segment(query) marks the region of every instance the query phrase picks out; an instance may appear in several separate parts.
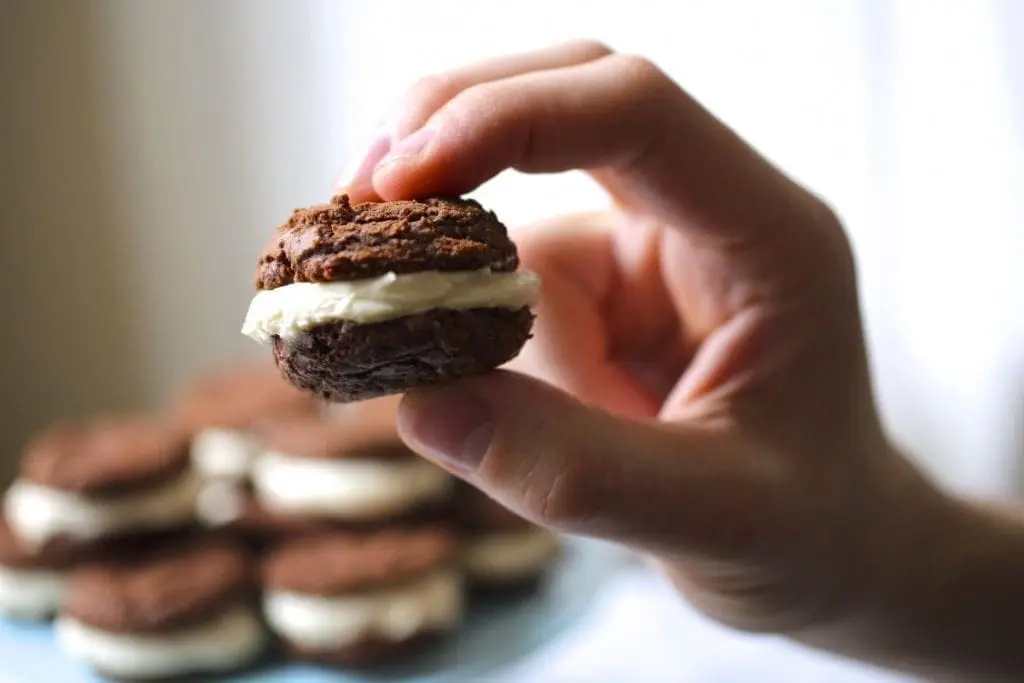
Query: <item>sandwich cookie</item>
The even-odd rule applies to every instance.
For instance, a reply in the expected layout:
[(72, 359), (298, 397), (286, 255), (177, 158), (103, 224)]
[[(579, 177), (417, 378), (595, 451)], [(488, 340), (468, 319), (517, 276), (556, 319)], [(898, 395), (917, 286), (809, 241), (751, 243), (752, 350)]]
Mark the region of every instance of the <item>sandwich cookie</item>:
[(448, 473), (408, 450), (397, 436), (393, 403), (387, 402), (355, 411), (348, 419), (297, 418), (268, 425), (260, 434), (267, 450), (255, 461), (252, 478), (253, 487), (260, 506), (275, 514), (317, 517), (352, 523), (384, 522), (448, 504), (454, 481)]
[(344, 194), (324, 205), (297, 210), (272, 236), (259, 261), (256, 278), (258, 292), (252, 301), (241, 331), (259, 342), (271, 344), (279, 369), (294, 384), (336, 402), (354, 401), (440, 383), (490, 370), (516, 357), (530, 335), (533, 319), (530, 307), (538, 298), (540, 282), (534, 273), (518, 271), (518, 254), (504, 224), (474, 201), (455, 197), (352, 205)]
[(559, 555), (561, 544), (557, 535), (518, 516), (473, 487), (464, 484), (459, 486), (454, 505), (461, 538), (461, 562), (468, 581), (475, 589), (527, 589), (535, 587), (538, 581)]
[(64, 652), (84, 661), (110, 679), (137, 680), (179, 677), (189, 674), (220, 672), (245, 667), (258, 659), (269, 639), (259, 617), (255, 585), (246, 552), (223, 538), (194, 538), (181, 544), (172, 545), (146, 557), (87, 565), (71, 573), (64, 609), (56, 622), (57, 644)]
[(199, 482), (189, 466), (187, 434), (164, 421), (141, 417), (122, 417), (59, 425), (44, 432), (26, 447), (18, 480), (12, 484), (4, 499), (4, 514), (11, 531), (23, 547), (35, 553), (45, 553), (50, 544), (90, 544), (103, 539), (179, 528), (192, 524)]
[(330, 664), (360, 666), (394, 657), (455, 629), (461, 623), (464, 607), (462, 576), (456, 565), (456, 543), (454, 537), (445, 531), (425, 529), (417, 531), (384, 532), (368, 536), (337, 534), (303, 538), (284, 545), (266, 556), (263, 568), (264, 614), (269, 627), (280, 637), (286, 649), (298, 657)]

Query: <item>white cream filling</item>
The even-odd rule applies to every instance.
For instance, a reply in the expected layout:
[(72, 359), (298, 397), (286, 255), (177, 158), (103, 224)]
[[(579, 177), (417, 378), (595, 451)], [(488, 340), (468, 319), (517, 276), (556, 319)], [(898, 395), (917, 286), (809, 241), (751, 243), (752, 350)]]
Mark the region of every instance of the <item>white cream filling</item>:
[(258, 617), (251, 608), (241, 606), (230, 610), (202, 625), (178, 632), (140, 635), (112, 633), (96, 629), (68, 617), (59, 618), (56, 625), (57, 644), (66, 652), (89, 663), (106, 674), (131, 678), (145, 678), (169, 676), (187, 673), (216, 672), (243, 666), (257, 657), (267, 641), (267, 636)]
[(461, 576), (457, 572), (449, 569), (438, 571), (407, 585), (367, 593), (329, 597), (281, 591), (270, 591), (264, 597), (264, 614), (272, 630), (299, 646), (316, 650), (330, 650), (372, 639), (400, 642), (420, 633), (454, 628), (461, 620), (464, 608)]
[(199, 478), (189, 470), (161, 487), (123, 495), (100, 498), (95, 498), (47, 487), (23, 480), (17, 480), (8, 491), (4, 501), (5, 517), (13, 533), (29, 547), (40, 547), (52, 538), (63, 535), (80, 540), (93, 540), (121, 532), (167, 528), (190, 521), (194, 516), (196, 498), (200, 484)]
[(228, 429), (213, 428), (200, 431), (193, 438), (191, 448), (192, 462), (198, 472), (204, 477), (240, 480), (248, 476), (252, 463), (260, 452), (260, 444), (254, 437), (242, 431)]
[(16, 568), (0, 565), (0, 614), (17, 619), (41, 620), (49, 617), (58, 612), (62, 605), (66, 582), (65, 572), (53, 570)]
[(286, 340), (314, 327), (330, 322), (349, 321), (362, 324), (397, 318), (439, 308), (458, 310), (477, 308), (503, 308), (516, 309), (533, 305), (539, 296), (540, 281), (537, 275), (527, 271), (499, 272), (484, 270), (447, 272), (431, 271), (403, 274), (389, 273), (375, 278), (325, 283), (295, 283), (257, 293), (251, 303), (242, 327), (242, 333), (262, 343), (267, 343), (276, 335)]
[(246, 506), (246, 497), (239, 483), (233, 481), (216, 480), (204, 483), (198, 496), (196, 506), (196, 515), (199, 521), (209, 527), (217, 527), (229, 524), (237, 520), (244, 514)]
[(416, 457), (393, 460), (338, 459), (334, 460), (304, 458), (276, 452), (268, 452), (259, 457), (253, 467), (252, 481), (258, 500), (269, 510), (294, 513), (305, 513), (344, 519), (365, 519), (406, 512), (422, 504), (440, 500), (447, 496), (454, 483), (449, 474), (428, 462)]
[(462, 552), (463, 567), (471, 578), (484, 581), (511, 581), (528, 578), (541, 572), (557, 553), (560, 547), (560, 542), (557, 536), (544, 529), (530, 529), (516, 532), (491, 534), (467, 540), (464, 544)]

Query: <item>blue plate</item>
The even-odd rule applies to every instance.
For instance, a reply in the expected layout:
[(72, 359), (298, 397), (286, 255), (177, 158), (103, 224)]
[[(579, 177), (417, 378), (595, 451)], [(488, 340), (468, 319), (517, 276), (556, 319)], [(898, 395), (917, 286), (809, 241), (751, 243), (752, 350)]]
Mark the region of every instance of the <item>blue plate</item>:
[[(207, 679), (227, 683), (377, 683), (384, 681), (400, 681), (404, 683), (449, 683), (479, 679), (481, 674), (496, 671), (521, 659), (564, 634), (592, 605), (601, 586), (626, 558), (621, 551), (601, 543), (574, 539), (567, 542), (563, 559), (535, 592), (510, 599), (491, 598), (474, 603), (464, 627), (438, 647), (420, 657), (398, 665), (376, 668), (356, 673), (341, 673), (320, 667), (274, 660), (253, 671)], [(0, 620), (0, 680), (4, 683), (98, 683), (101, 679), (87, 670), (83, 663), (67, 658), (56, 647), (49, 624), (23, 624)]]

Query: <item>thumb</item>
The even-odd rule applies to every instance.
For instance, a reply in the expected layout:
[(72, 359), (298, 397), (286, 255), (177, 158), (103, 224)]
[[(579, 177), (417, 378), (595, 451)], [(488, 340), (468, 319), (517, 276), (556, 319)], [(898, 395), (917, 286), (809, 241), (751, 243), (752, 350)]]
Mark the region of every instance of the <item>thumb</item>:
[(763, 489), (764, 468), (750, 468), (738, 444), (723, 433), (687, 425), (628, 421), (590, 408), (559, 391), (527, 376), (501, 371), (448, 386), (411, 392), (401, 404), (398, 423), (401, 436), (411, 448), (474, 485), (505, 506), (536, 523), (562, 531), (619, 541), (647, 551), (670, 555), (680, 552), (721, 554), (753, 533), (752, 494)]

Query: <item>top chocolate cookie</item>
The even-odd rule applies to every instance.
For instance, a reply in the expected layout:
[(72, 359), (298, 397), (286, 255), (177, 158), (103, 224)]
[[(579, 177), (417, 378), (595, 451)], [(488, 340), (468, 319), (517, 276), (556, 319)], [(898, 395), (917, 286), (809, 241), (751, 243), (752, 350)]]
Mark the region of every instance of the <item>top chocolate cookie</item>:
[(268, 290), (299, 282), (330, 282), (368, 278), (391, 273), (401, 274), (426, 270), (452, 271), (489, 269), (493, 271), (514, 271), (518, 266), (517, 251), (504, 226), (494, 214), (470, 199), (442, 198), (351, 205), (347, 195), (338, 195), (327, 204), (295, 210), (290, 218), (276, 230), (260, 257), (256, 278), (257, 289)]
[(97, 418), (80, 422), (70, 422), (54, 425), (40, 434), (26, 446), (20, 474), (25, 480), (44, 486), (80, 494), (101, 496), (139, 489), (163, 482), (183, 471), (188, 465), (188, 435), (167, 421), (149, 417), (126, 416)]
[(173, 420), (190, 432), (211, 428), (247, 430), (262, 422), (295, 416), (316, 415), (320, 408), (315, 395), (300, 390), (285, 381), (274, 367), (261, 363), (235, 366), (202, 375), (187, 386), (172, 400), (168, 411)]
[(386, 459), (414, 457), (413, 453), (404, 445), (397, 434), (396, 421), (397, 402), (385, 399), (371, 399), (357, 404), (349, 414), (332, 417), (297, 417), (269, 422), (256, 431), (266, 449), (297, 457), (323, 459)]

